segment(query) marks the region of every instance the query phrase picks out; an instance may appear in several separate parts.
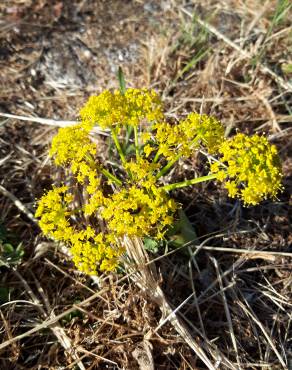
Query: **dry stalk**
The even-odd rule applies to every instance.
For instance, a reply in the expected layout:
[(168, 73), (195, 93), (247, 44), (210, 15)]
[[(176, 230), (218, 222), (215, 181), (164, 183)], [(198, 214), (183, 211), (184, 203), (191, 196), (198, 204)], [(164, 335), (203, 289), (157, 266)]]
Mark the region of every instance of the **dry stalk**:
[(138, 345), (132, 353), (133, 357), (135, 358), (139, 365), (140, 370), (154, 370), (154, 363), (152, 353), (152, 347), (151, 343), (147, 340), (145, 340), (139, 345)]
[(224, 290), (223, 282), (221, 274), (217, 260), (213, 257), (212, 256), (211, 260), (215, 266), (217, 277), (219, 283), (220, 291), (223, 302), (226, 317), (228, 322), (229, 330), (230, 335), (232, 343), (236, 356), (238, 369), (241, 370), (243, 369), (240, 365), (240, 357), (238, 352), (238, 348), (236, 339), (233, 326), (232, 321), (231, 315), (226, 296)]
[[(219, 39), (223, 41), (239, 53), (241, 57), (251, 60), (253, 56), (253, 55), (242, 48), (235, 43), (210, 24), (208, 22), (204, 21), (198, 17), (196, 19), (199, 24), (213, 34)], [(288, 91), (292, 91), (292, 85), (288, 82), (286, 82), (283, 78), (279, 76), (269, 68), (261, 63), (259, 63), (259, 67), (263, 73), (270, 75), (282, 88)], [(182, 12), (186, 14), (188, 16), (192, 18), (193, 16), (194, 15), (187, 10), (183, 8), (182, 7)]]
[(262, 323), (258, 318), (246, 300), (244, 298), (244, 303), (240, 302), (238, 302), (239, 305), (242, 309), (245, 314), (250, 317), (259, 328), (277, 357), (283, 369), (288, 370), (288, 368), (284, 360), (274, 344), (273, 340), (268, 333), (268, 332)]
[[(209, 369), (215, 370), (216, 368), (203, 350), (202, 350), (201, 345), (196, 342), (184, 325), (180, 321), (168, 302), (158, 282), (158, 275), (154, 264), (149, 263), (149, 258), (144, 248), (142, 240), (139, 238), (131, 238), (125, 237), (122, 241), (127, 251), (127, 257), (125, 257), (125, 263), (127, 270), (131, 273), (131, 277), (134, 282), (141, 289), (159, 306), (163, 316), (162, 321), (166, 316), (169, 321), (177, 332), (185, 341), (207, 367)], [(151, 332), (146, 334), (146, 339), (149, 340), (151, 336)]]
[(10, 199), (19, 210), (23, 213), (32, 221), (37, 224), (37, 221), (34, 216), (21, 201), (10, 192), (1, 185), (0, 186), (0, 193), (2, 193), (2, 195)]
[[(56, 120), (38, 117), (27, 116), (23, 116), (5, 113), (0, 112), (0, 117), (4, 117), (10, 119), (15, 119), (23, 121), (27, 121), (37, 123), (44, 125), (56, 127), (66, 127), (74, 125), (78, 123), (78, 121), (70, 121)], [(96, 125), (93, 130), (93, 132), (104, 136), (108, 136), (109, 135), (108, 130), (104, 130), (100, 128)]]
[[(92, 303), (95, 299), (100, 298), (102, 295), (110, 290), (110, 287), (105, 287), (87, 298), (83, 300), (78, 304), (75, 304), (61, 313), (52, 318), (48, 318), (40, 324), (25, 332), (15, 337), (11, 338), (0, 344), (0, 350), (1, 350), (12, 344), (33, 334), (45, 328), (49, 328), (58, 322), (59, 320), (73, 312), (81, 307), (86, 306)], [(127, 279), (130, 275), (126, 275), (117, 281), (117, 284)]]

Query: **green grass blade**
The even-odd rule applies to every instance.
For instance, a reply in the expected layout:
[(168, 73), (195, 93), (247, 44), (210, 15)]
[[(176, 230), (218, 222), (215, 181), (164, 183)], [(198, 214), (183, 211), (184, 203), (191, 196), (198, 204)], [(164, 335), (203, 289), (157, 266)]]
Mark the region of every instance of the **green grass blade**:
[(126, 84), (124, 75), (123, 71), (121, 67), (119, 67), (118, 72), (118, 77), (120, 90), (123, 95), (125, 94), (126, 90)]

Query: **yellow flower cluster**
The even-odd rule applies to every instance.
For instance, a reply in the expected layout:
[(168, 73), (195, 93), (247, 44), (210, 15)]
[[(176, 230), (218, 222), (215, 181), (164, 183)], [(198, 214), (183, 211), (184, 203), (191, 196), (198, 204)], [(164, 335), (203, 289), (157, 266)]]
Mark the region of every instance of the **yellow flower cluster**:
[(35, 214), (36, 218), (41, 217), (39, 224), (44, 234), (49, 235), (58, 240), (66, 240), (67, 231), (70, 226), (68, 219), (71, 215), (68, 205), (74, 200), (72, 194), (67, 193), (68, 188), (65, 186), (60, 187), (55, 187), (49, 191), (39, 200), (37, 209)]
[(160, 165), (156, 163), (152, 162), (151, 162), (145, 158), (146, 159), (144, 159), (140, 157), (134, 161), (132, 160), (128, 162), (125, 166), (125, 169), (128, 170), (131, 174), (130, 185), (134, 180), (134, 182), (147, 188), (151, 188), (146, 184), (149, 183), (152, 187), (154, 181), (156, 181), (154, 176), (153, 173), (159, 169)]
[(180, 122), (181, 130), (190, 140), (194, 140), (205, 147), (210, 154), (216, 153), (219, 147), (224, 139), (224, 128), (220, 121), (218, 121), (215, 117), (209, 116), (205, 114), (199, 114), (194, 112), (190, 113), (184, 121)]
[(57, 135), (53, 138), (51, 147), (50, 152), (50, 156), (54, 157), (55, 165), (70, 165), (74, 162), (79, 163), (83, 161), (88, 155), (94, 156), (96, 153), (96, 149), (95, 145), (91, 142), (89, 136), (90, 128), (81, 124), (76, 125), (68, 127), (60, 128)]
[(175, 201), (169, 197), (162, 187), (158, 187), (156, 179), (152, 172), (159, 166), (144, 159), (141, 159), (136, 162), (129, 162), (126, 167), (131, 171), (132, 178), (128, 185), (105, 200), (105, 206), (101, 213), (102, 217), (106, 220), (109, 230), (118, 236), (128, 235), (141, 237), (148, 236), (152, 236), (161, 239), (167, 229), (174, 221), (174, 215), (178, 207)]
[(275, 146), (270, 144), (266, 138), (262, 136), (256, 135), (249, 137), (240, 133), (231, 138), (223, 142), (218, 151), (222, 156), (221, 161), (224, 166), (217, 163), (211, 164), (211, 171), (217, 174), (217, 180), (225, 182), (225, 186), (228, 191), (230, 197), (237, 197), (243, 200), (246, 205), (255, 205), (268, 197), (275, 198), (277, 194), (282, 188), (281, 182), (282, 176), (279, 157)]
[(174, 221), (173, 215), (177, 207), (175, 201), (169, 197), (161, 188), (155, 187), (155, 193), (145, 188), (134, 185), (128, 189), (126, 188), (122, 189), (107, 200), (105, 208), (101, 213), (102, 216), (107, 222), (109, 230), (118, 236), (123, 236), (123, 235), (143, 237), (148, 236), (153, 236), (158, 239), (162, 238), (168, 226), (172, 225)]
[(125, 252), (123, 247), (116, 242), (110, 235), (102, 233), (96, 234), (91, 227), (87, 227), (84, 231), (75, 232), (70, 239), (71, 245), (70, 251), (72, 255), (72, 260), (80, 271), (90, 274), (96, 274), (98, 268), (102, 271), (114, 271), (118, 265), (120, 256)]
[[(83, 122), (71, 127), (61, 128), (53, 140), (50, 155), (54, 158), (55, 164), (71, 170), (70, 187), (54, 187), (39, 200), (36, 216), (40, 218), (39, 224), (45, 234), (70, 246), (73, 261), (80, 270), (92, 274), (98, 271), (109, 271), (115, 269), (124, 250), (118, 243), (118, 239), (128, 236), (163, 238), (169, 226), (173, 224), (179, 205), (169, 196), (168, 191), (200, 182), (198, 178), (179, 183), (162, 186), (159, 180), (181, 156), (188, 156), (203, 146), (209, 153), (221, 155), (221, 162), (212, 163), (211, 169), (214, 174), (202, 177), (202, 181), (216, 178), (224, 182), (230, 196), (241, 198), (245, 204), (256, 204), (269, 196), (274, 197), (281, 188), (281, 174), (279, 160), (276, 148), (270, 145), (266, 139), (257, 135), (250, 137), (240, 134), (228, 140), (224, 140), (224, 129), (221, 123), (213, 117), (196, 113), (189, 114), (187, 118), (174, 125), (166, 122), (162, 112), (161, 102), (155, 91), (144, 89), (127, 89), (124, 95), (119, 91), (111, 92), (107, 90), (97, 96), (91, 97), (79, 114)], [(90, 132), (95, 124), (112, 130), (112, 135), (123, 165), (123, 178), (118, 178), (99, 163), (97, 147), (90, 139)], [(136, 159), (126, 157), (115, 131), (123, 126), (133, 126)], [(140, 125), (142, 142), (146, 144), (141, 151), (138, 138), (137, 125)], [(82, 201), (80, 206), (76, 206), (75, 193), (78, 193)], [(151, 123), (146, 127), (145, 122)], [(153, 151), (155, 156), (151, 158)]]
[(162, 112), (162, 104), (160, 98), (154, 90), (140, 89), (130, 88), (126, 90), (125, 97), (125, 107), (126, 114), (127, 124), (133, 126), (137, 126), (145, 119), (149, 122), (161, 121), (164, 116)]
[[(168, 160), (173, 160), (177, 155), (187, 157), (191, 155), (196, 148), (203, 146), (211, 153), (215, 153), (224, 139), (224, 129), (221, 123), (214, 117), (203, 114), (192, 113), (187, 116), (187, 118), (174, 125), (166, 122), (158, 123), (153, 126), (156, 131), (154, 146), (155, 144), (158, 148), (158, 154), (163, 156)], [(144, 147), (145, 156), (149, 156), (151, 152), (155, 150), (155, 147), (148, 144)]]
[(93, 228), (89, 226), (78, 231), (76, 227), (71, 226), (71, 216), (76, 212), (69, 210), (72, 205), (73, 197), (66, 185), (61, 187), (55, 187), (51, 190), (40, 199), (35, 215), (41, 218), (39, 224), (44, 234), (49, 236), (59, 241), (67, 243), (70, 247), (70, 251), (72, 255), (72, 259), (79, 270), (91, 274), (95, 274), (98, 267), (102, 271), (110, 271), (116, 268), (119, 258), (124, 252), (123, 248), (117, 245), (116, 241), (108, 235), (100, 233), (96, 234)]
[(98, 170), (99, 169), (96, 157), (97, 150), (95, 144), (89, 139), (89, 134), (92, 127), (84, 122), (77, 125), (59, 129), (57, 134), (52, 141), (52, 145), (49, 153), (54, 159), (55, 164), (61, 166), (70, 166), (72, 172), (76, 177), (77, 181), (82, 185), (86, 184), (86, 189), (89, 194), (94, 194), (100, 184), (100, 180)]
[[(38, 205), (36, 216), (41, 218), (39, 224), (43, 232), (54, 239), (67, 243), (70, 247), (72, 258), (79, 270), (92, 274), (97, 272), (97, 268), (108, 271), (115, 269), (118, 263), (118, 259), (124, 251), (117, 243), (116, 239), (125, 235), (132, 236), (153, 236), (161, 239), (167, 229), (174, 221), (174, 214), (178, 207), (175, 201), (169, 197), (163, 189), (157, 186), (157, 181), (153, 173), (158, 165), (141, 158), (138, 162), (129, 162), (126, 167), (131, 171), (131, 180), (121, 189), (106, 197), (100, 187), (90, 196), (83, 209), (73, 210), (73, 197), (67, 186), (55, 187), (42, 197)], [(101, 216), (106, 221), (108, 232), (95, 234), (93, 228), (89, 227), (79, 231), (71, 225), (73, 215), (82, 217), (82, 213), (86, 216)]]
[(80, 114), (82, 121), (94, 125), (98, 125), (102, 128), (114, 128), (128, 125), (131, 126), (137, 126), (141, 121), (145, 119), (149, 122), (156, 121), (160, 121), (163, 117), (161, 102), (157, 94), (152, 90), (131, 88), (126, 90), (124, 96), (120, 91), (116, 90), (112, 93), (108, 89), (97, 96), (91, 96), (85, 106), (81, 109)]

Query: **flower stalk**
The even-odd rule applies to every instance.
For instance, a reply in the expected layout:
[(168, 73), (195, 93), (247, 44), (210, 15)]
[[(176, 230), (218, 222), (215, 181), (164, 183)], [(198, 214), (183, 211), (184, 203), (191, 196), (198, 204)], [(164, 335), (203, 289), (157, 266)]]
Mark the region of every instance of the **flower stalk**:
[(119, 186), (122, 186), (123, 182), (107, 170), (104, 168), (100, 168), (100, 172), (103, 174), (110, 180), (114, 183)]
[(127, 164), (126, 163), (125, 155), (124, 154), (119, 141), (117, 135), (116, 130), (114, 129), (112, 129), (111, 132), (112, 137), (116, 147), (121, 160), (123, 165)]
[(168, 192), (176, 189), (181, 188), (188, 186), (194, 185), (203, 182), (213, 180), (217, 178), (217, 174), (210, 174), (208, 175), (191, 179), (180, 182), (167, 185), (166, 185), (161, 188)]
[(139, 145), (138, 134), (138, 130), (137, 126), (134, 126), (134, 134), (135, 146), (136, 158), (138, 161), (140, 157), (139, 150)]
[[(183, 155), (183, 153), (178, 153), (173, 159), (168, 162), (156, 176), (157, 180), (158, 179), (166, 174), (169, 170)], [(195, 137), (191, 142), (189, 145), (190, 150), (191, 149), (193, 145), (197, 143), (199, 139), (198, 137)], [(155, 156), (154, 161), (155, 162), (156, 157), (159, 152), (160, 151), (158, 151)], [(159, 158), (159, 155), (158, 156)]]

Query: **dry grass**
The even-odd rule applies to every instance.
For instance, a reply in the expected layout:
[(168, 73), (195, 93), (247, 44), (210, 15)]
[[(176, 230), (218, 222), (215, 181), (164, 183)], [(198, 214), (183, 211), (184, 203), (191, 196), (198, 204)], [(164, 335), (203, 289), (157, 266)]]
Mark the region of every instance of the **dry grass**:
[[(7, 237), (14, 246), (22, 241), (25, 253), (19, 266), (1, 266), (0, 301), (0, 360), (2, 369), (286, 369), (292, 368), (291, 335), (291, 242), (291, 192), (292, 186), (291, 131), (291, 73), (287, 68), (291, 62), (291, 8), (288, 1), (233, 0), (179, 1), (77, 1), (3, 1), (0, 6), (0, 79), (2, 87), (0, 99), (0, 221), (9, 233)], [(179, 190), (174, 194), (184, 207), (199, 236), (193, 244), (156, 255), (146, 255), (139, 240), (125, 240), (131, 261), (127, 260), (128, 274), (87, 277), (76, 271), (62, 248), (43, 238), (33, 217), (35, 200), (60, 174), (52, 172), (46, 149), (56, 128), (76, 120), (78, 109), (92, 92), (117, 86), (115, 75), (118, 65), (122, 65), (129, 86), (152, 86), (162, 93), (169, 118), (181, 117), (191, 110), (214, 114), (224, 122), (227, 136), (239, 129), (247, 133), (265, 132), (279, 149), (283, 164), (285, 190), (276, 202), (265, 202), (259, 206), (247, 209), (227, 198), (225, 192), (211, 183), (189, 190)], [(185, 163), (180, 163), (169, 176), (177, 180), (203, 172), (205, 162), (200, 155)], [(104, 139), (97, 130), (96, 137), (103, 146)]]

